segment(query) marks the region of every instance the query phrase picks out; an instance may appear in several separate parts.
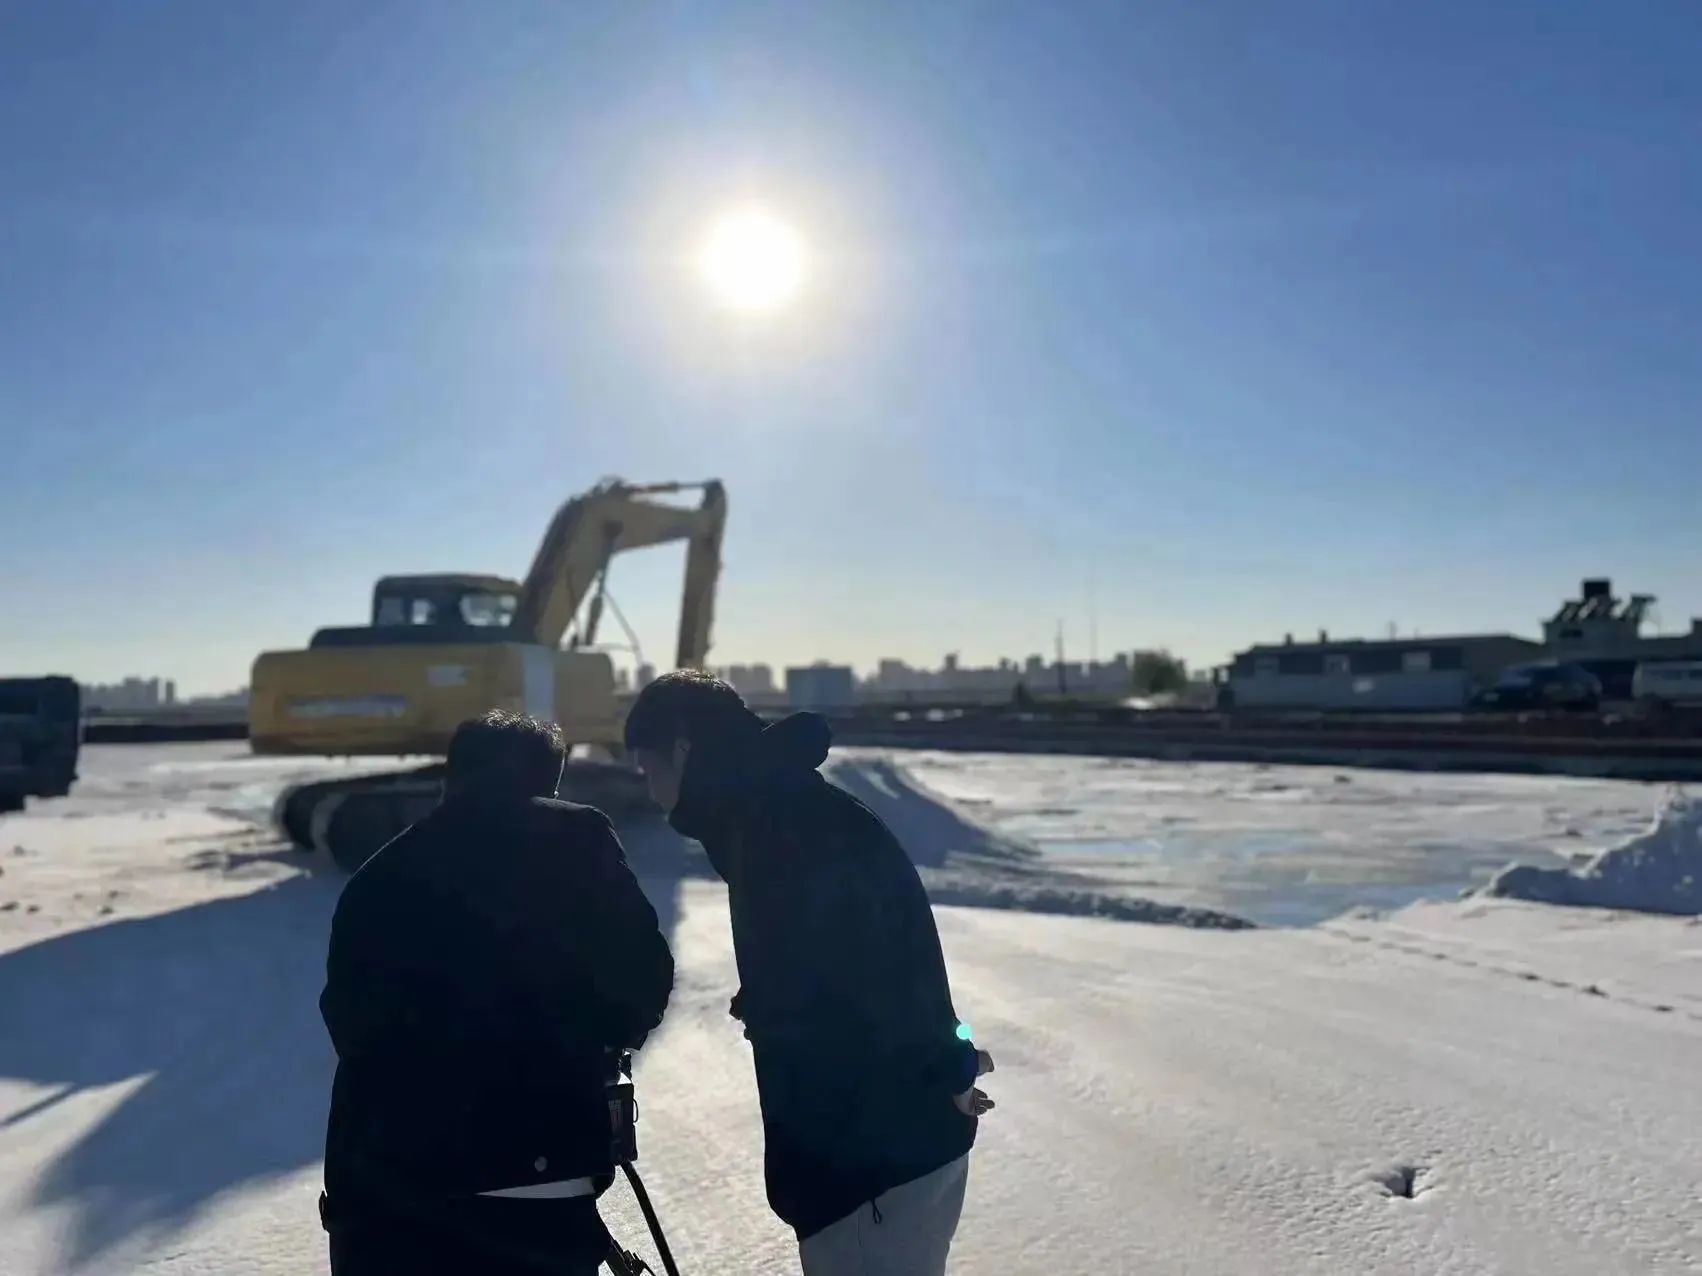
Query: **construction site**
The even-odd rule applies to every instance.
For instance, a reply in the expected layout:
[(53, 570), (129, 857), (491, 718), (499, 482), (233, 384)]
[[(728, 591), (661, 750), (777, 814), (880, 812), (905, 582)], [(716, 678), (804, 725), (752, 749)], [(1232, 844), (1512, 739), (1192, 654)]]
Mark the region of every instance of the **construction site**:
[[(1249, 646), (1186, 696), (1137, 697), (1123, 679), (1072, 689), (1060, 665), (982, 671), (971, 696), (952, 688), (863, 695), (849, 669), (820, 666), (788, 670), (787, 690), (752, 698), (760, 713), (810, 709), (829, 714), (841, 744), (886, 748), (1567, 775), (1657, 781), (1702, 780), (1702, 620), (1675, 637), (1644, 634), (1652, 596), (1616, 597), (1607, 579), (1588, 579), (1543, 625), (1542, 640), (1500, 635), (1297, 641)], [(625, 621), (607, 590), (619, 554), (674, 542), (687, 546), (673, 666), (702, 668), (709, 658), (729, 498), (721, 482), (635, 484), (610, 479), (559, 507), (523, 577), (458, 573), (382, 577), (373, 587), (368, 625), (317, 629), (304, 649), (257, 656), (246, 704), (77, 713), (69, 679), (12, 682), (0, 792), (14, 803), (67, 790), (67, 752), (79, 738), (92, 743), (247, 739), (254, 754), (411, 759), (440, 757), (456, 724), (489, 708), (518, 709), (559, 724), (577, 756), (566, 791), (594, 804), (621, 809), (644, 805), (635, 774), (621, 762), (621, 724), (628, 699), (600, 634)], [(352, 867), (435, 803), (440, 769), (427, 761), (381, 777), (320, 781), (282, 795), (277, 820), (293, 845), (323, 850)]]
[(1701, 447), (1702, 3), (1134, 3), (405, 3), (53, 0), (0, 13), (0, 1276), (1456, 1276), (1702, 1276), (1702, 564), (1693, 553)]

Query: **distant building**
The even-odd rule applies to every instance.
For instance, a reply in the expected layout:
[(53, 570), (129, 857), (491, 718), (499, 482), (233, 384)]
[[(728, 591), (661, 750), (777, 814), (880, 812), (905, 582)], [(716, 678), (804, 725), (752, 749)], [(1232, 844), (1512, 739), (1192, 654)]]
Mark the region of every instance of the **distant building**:
[(249, 699), (249, 688), (242, 687), (230, 692), (179, 698), (176, 681), (169, 679), (132, 677), (110, 684), (85, 684), (81, 689), (83, 713), (106, 714), (143, 713), (182, 706), (203, 709), (245, 707)]
[(1654, 595), (1634, 594), (1624, 601), (1614, 596), (1608, 578), (1584, 579), (1579, 598), (1565, 601), (1543, 625), (1543, 643), (1502, 634), (1380, 640), (1331, 641), (1322, 633), (1316, 643), (1261, 644), (1238, 654), (1224, 672), (1223, 683), (1233, 704), (1238, 708), (1391, 709), (1445, 709), (1462, 707), (1477, 688), (1492, 682), (1510, 665), (1538, 660), (1578, 663), (1598, 676), (1606, 699), (1628, 699), (1637, 664), (1647, 661), (1702, 660), (1702, 619), (1693, 620), (1687, 634), (1645, 636), (1642, 632), (1655, 601)]
[(771, 696), (777, 691), (772, 668), (766, 664), (732, 665), (714, 671), (745, 698)]
[(850, 708), (857, 700), (857, 685), (854, 671), (848, 666), (822, 664), (786, 669), (786, 688), (788, 700), (794, 708), (822, 711), (834, 711)]
[(182, 703), (191, 706), (205, 708), (222, 707), (233, 708), (246, 706), (250, 700), (249, 688), (242, 687), (230, 692), (190, 697)]
[(868, 688), (878, 693), (893, 693), (902, 694), (918, 689), (923, 672), (913, 669), (902, 660), (891, 658), (883, 658), (878, 662), (876, 672), (868, 681)]
[(947, 653), (938, 670), (916, 669), (895, 658), (880, 659), (874, 673), (863, 683), (863, 698), (875, 701), (933, 700), (996, 703), (1015, 699), (1019, 685), (1032, 697), (1056, 696), (1062, 692), (1071, 696), (1121, 698), (1130, 695), (1132, 675), (1130, 656), (1124, 652), (1105, 662), (1048, 664), (1038, 656), (1029, 656), (1021, 665), (1011, 658), (1000, 658), (995, 666), (966, 666), (957, 653)]
[(111, 713), (145, 711), (159, 708), (170, 702), (175, 693), (173, 683), (167, 682), (163, 695), (160, 678), (144, 679), (132, 676), (114, 684), (86, 684), (81, 689), (82, 711)]
[(1371, 709), (1388, 711), (1457, 709), (1465, 706), (1476, 687), (1490, 683), (1509, 665), (1542, 657), (1542, 644), (1508, 635), (1481, 635), (1385, 640), (1331, 640), (1321, 633), (1318, 642), (1259, 645), (1235, 655), (1225, 677), (1230, 702), (1237, 709)]
[(1623, 601), (1613, 596), (1611, 580), (1602, 577), (1583, 580), (1579, 599), (1565, 601), (1543, 627), (1548, 656), (1586, 666), (1602, 682), (1604, 694), (1610, 698), (1630, 698), (1632, 678), (1639, 663), (1649, 661), (1702, 659), (1702, 619), (1692, 619), (1688, 633), (1672, 635), (1644, 635), (1643, 630), (1656, 599), (1653, 595), (1635, 594)]

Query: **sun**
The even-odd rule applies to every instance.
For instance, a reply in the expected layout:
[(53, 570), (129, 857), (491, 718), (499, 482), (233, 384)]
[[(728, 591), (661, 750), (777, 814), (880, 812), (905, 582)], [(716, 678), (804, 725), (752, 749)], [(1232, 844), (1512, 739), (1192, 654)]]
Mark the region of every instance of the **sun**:
[(709, 228), (697, 260), (700, 275), (715, 300), (729, 309), (751, 313), (771, 313), (785, 309), (801, 291), (807, 272), (807, 254), (802, 236), (790, 225), (758, 206), (748, 206), (724, 214)]

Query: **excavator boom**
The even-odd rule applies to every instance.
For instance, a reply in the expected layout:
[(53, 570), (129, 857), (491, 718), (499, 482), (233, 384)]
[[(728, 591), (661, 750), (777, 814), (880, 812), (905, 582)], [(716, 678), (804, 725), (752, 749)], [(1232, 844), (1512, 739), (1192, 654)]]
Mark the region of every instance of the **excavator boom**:
[[(723, 484), (713, 480), (696, 484), (676, 483), (640, 486), (611, 481), (563, 504), (554, 515), (522, 584), (511, 629), (516, 640), (556, 647), (612, 557), (621, 552), (681, 540), (690, 542), (675, 663), (682, 668), (700, 666), (707, 655), (727, 505)], [(694, 508), (660, 503), (647, 497), (695, 489), (703, 491), (700, 504)]]

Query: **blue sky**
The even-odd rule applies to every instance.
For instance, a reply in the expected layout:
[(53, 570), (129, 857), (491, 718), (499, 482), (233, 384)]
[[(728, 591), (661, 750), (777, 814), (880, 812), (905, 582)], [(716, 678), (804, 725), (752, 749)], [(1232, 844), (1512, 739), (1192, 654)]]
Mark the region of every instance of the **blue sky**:
[[(601, 477), (726, 479), (732, 504), (716, 659), (976, 661), (1048, 649), (1056, 619), (1084, 656), (1093, 597), (1101, 651), (1164, 643), (1200, 663), (1283, 632), (1530, 630), (1587, 573), (1661, 595), (1669, 625), (1702, 611), (1695, 489), (1702, 465), (1702, 6), (1534, 2), (966, 4), (147, 3), (0, 3), (0, 671), (168, 674), (192, 691), (242, 683), (253, 654), (364, 616), (371, 580), (387, 571), (524, 570), (553, 505)], [(814, 275), (794, 310), (753, 323), (708, 305), (687, 258), (719, 210), (754, 198), (795, 224), (811, 245)], [(613, 588), (653, 653), (669, 649), (681, 556), (656, 550), (617, 565)]]

